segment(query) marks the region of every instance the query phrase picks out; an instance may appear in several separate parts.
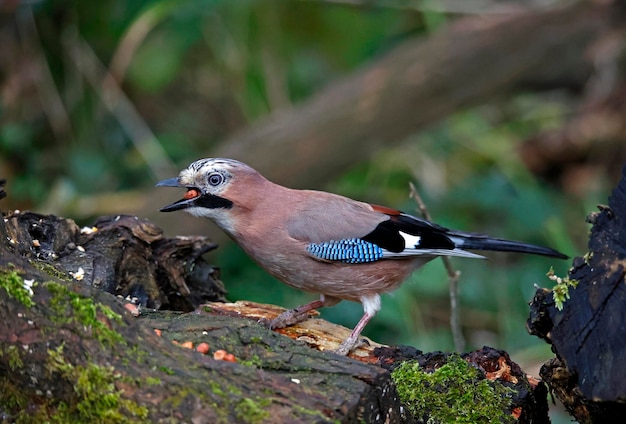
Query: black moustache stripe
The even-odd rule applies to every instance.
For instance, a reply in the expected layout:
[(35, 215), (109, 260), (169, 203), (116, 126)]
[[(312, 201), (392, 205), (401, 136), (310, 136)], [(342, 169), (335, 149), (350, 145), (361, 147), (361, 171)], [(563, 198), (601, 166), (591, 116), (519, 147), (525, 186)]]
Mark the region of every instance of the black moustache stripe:
[(193, 201), (193, 206), (214, 209), (222, 208), (223, 209), (231, 209), (233, 206), (233, 202), (225, 198), (216, 195), (208, 194), (204, 194)]

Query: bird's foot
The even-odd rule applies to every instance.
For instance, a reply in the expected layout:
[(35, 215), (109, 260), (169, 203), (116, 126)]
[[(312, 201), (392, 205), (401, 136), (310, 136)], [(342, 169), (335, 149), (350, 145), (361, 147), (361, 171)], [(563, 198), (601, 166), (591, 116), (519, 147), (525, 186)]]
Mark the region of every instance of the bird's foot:
[(334, 350), (334, 354), (335, 353), (342, 356), (346, 356), (353, 350), (357, 348), (360, 344), (358, 340), (354, 340), (349, 337), (341, 343), (341, 344), (338, 348)]
[(261, 324), (266, 326), (271, 329), (283, 328), (295, 324), (309, 318), (309, 312), (324, 306), (324, 301), (321, 297), (320, 300), (316, 300), (292, 309), (286, 311), (282, 313), (277, 317), (270, 321), (266, 319), (258, 320)]
[(344, 340), (338, 348), (334, 350), (334, 354), (335, 353), (339, 355), (346, 356), (352, 351), (362, 346), (370, 346), (369, 342), (363, 338), (361, 339), (349, 337), (345, 340)]
[(272, 320), (264, 319), (260, 320), (259, 322), (270, 329), (278, 329), (293, 325), (304, 320), (309, 317), (307, 311), (303, 312), (296, 308), (295, 309), (291, 309), (284, 312)]
[(347, 345), (344, 340), (344, 342), (333, 352), (335, 353), (342, 356), (346, 356), (357, 346), (353, 346)]

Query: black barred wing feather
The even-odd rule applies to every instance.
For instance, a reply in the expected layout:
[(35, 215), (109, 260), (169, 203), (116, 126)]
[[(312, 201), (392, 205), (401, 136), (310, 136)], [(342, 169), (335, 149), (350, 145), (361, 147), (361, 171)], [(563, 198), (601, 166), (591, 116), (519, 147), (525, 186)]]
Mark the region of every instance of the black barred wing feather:
[(398, 213), (394, 215), (388, 215), (390, 218), (378, 224), (375, 229), (364, 237), (338, 240), (331, 240), (321, 243), (310, 243), (306, 250), (316, 259), (328, 261), (337, 261), (356, 264), (372, 262), (382, 259), (420, 257), (455, 256), (477, 258), (483, 257), (457, 248), (452, 240), (445, 235), (446, 229), (421, 219), (407, 215)]
[(370, 232), (363, 236), (355, 234), (353, 238), (339, 238), (310, 243), (306, 251), (317, 259), (327, 261), (337, 261), (356, 264), (372, 262), (384, 259), (395, 259), (419, 257), (451, 256), (473, 258), (484, 258), (484, 257), (466, 250), (484, 250), (528, 253), (561, 258), (567, 257), (552, 249), (521, 242), (494, 238), (484, 235), (451, 230), (423, 219), (388, 208), (372, 205), (372, 210), (384, 218)]

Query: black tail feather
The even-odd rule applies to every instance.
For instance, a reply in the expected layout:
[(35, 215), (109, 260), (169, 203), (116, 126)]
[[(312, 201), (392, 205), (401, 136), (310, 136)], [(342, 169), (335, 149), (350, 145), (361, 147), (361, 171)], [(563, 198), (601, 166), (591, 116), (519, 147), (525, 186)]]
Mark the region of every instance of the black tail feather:
[(476, 250), (499, 251), (527, 253), (558, 258), (565, 259), (569, 257), (553, 249), (522, 242), (493, 238), (483, 235), (458, 232), (449, 232), (447, 235), (454, 241), (458, 248), (465, 250)]

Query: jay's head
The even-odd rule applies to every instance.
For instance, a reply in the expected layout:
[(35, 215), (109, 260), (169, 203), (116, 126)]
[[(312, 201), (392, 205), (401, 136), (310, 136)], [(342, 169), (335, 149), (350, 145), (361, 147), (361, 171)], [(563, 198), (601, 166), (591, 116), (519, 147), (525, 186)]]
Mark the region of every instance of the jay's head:
[(233, 209), (248, 207), (247, 203), (253, 200), (260, 183), (267, 181), (256, 171), (245, 164), (235, 160), (218, 158), (208, 158), (195, 161), (185, 169), (181, 171), (178, 177), (161, 181), (155, 186), (178, 187), (187, 188), (186, 192), (182, 199), (160, 209), (160, 211), (165, 212), (184, 210), (194, 215), (214, 219), (219, 223), (225, 219)]

